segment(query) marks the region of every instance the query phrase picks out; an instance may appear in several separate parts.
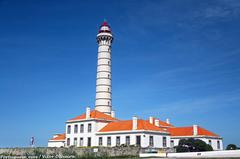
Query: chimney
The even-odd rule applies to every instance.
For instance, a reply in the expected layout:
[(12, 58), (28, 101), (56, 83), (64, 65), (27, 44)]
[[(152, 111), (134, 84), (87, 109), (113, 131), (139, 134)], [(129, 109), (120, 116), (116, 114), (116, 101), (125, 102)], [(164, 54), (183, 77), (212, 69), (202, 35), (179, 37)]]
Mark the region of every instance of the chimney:
[(132, 130), (137, 130), (138, 124), (138, 118), (135, 116), (133, 116), (132, 119)]
[(149, 118), (149, 123), (152, 124), (153, 124), (153, 117), (151, 115)]
[(159, 127), (160, 126), (159, 121), (158, 119), (155, 119), (155, 126)]
[(60, 134), (54, 134), (53, 137), (54, 138), (58, 137)]
[(115, 118), (115, 111), (111, 111), (111, 117)]
[(167, 125), (168, 124), (170, 124), (170, 119), (168, 117), (166, 120)]
[(198, 126), (197, 125), (193, 125), (193, 135), (196, 136), (198, 135)]
[(86, 119), (90, 119), (90, 107), (87, 107), (86, 110)]

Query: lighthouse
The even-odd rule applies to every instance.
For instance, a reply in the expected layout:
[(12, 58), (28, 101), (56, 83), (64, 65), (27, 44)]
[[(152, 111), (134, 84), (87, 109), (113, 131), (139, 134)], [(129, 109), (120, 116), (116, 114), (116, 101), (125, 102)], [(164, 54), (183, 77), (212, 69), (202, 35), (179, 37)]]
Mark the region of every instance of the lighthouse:
[(171, 124), (168, 118), (166, 122), (162, 121), (157, 117), (150, 116), (148, 120), (140, 119), (134, 115), (131, 120), (124, 120), (116, 118), (114, 112), (112, 109), (111, 62), (111, 45), (113, 41), (113, 37), (111, 29), (105, 20), (100, 27), (97, 35), (98, 51), (96, 89), (95, 110), (91, 110), (88, 106), (85, 112), (77, 116), (66, 121), (65, 133), (57, 134), (53, 136), (53, 138), (48, 141), (48, 147), (87, 147), (95, 146), (106, 147), (115, 147), (122, 144), (127, 145), (137, 145), (143, 148), (149, 147), (153, 148), (162, 149), (171, 148), (177, 146), (182, 138), (189, 139), (196, 139), (201, 140), (212, 146), (213, 150), (223, 150), (223, 142), (220, 136), (199, 126), (195, 125), (188, 127), (177, 127)]
[(97, 71), (96, 88), (96, 90), (95, 109), (106, 114), (114, 116), (114, 112), (112, 110), (112, 92), (111, 87), (112, 89), (111, 82), (111, 45), (113, 41), (113, 38), (110, 26), (108, 24), (105, 20), (102, 25), (100, 27), (97, 35), (98, 51)]

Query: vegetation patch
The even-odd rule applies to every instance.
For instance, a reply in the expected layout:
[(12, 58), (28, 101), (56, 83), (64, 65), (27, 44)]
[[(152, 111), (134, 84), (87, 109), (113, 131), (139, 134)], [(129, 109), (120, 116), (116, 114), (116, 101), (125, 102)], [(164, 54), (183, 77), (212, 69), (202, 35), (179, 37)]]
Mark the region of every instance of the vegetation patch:
[(199, 139), (190, 138), (188, 139), (182, 139), (179, 141), (179, 145), (175, 147), (177, 152), (198, 152), (209, 151), (213, 151), (213, 149), (211, 145), (207, 144), (203, 141)]

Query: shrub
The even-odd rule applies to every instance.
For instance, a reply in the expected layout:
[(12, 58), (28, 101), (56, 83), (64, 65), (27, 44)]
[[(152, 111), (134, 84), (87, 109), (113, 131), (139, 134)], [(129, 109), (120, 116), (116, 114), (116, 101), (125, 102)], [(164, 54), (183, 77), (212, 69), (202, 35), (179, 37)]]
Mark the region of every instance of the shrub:
[(182, 139), (179, 141), (179, 145), (175, 147), (177, 152), (196, 152), (209, 151), (213, 151), (213, 150), (212, 146), (207, 144), (203, 141), (199, 139), (190, 138), (188, 139)]
[(226, 150), (234, 150), (238, 149), (236, 145), (234, 144), (229, 144), (226, 148)]

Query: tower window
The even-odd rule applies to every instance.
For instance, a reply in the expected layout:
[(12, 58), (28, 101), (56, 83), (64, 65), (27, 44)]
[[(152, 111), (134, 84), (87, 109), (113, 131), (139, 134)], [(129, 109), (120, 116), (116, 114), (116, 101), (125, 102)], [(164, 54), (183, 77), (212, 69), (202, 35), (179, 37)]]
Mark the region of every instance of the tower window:
[(110, 74), (108, 74), (108, 78), (110, 79)]
[(108, 65), (110, 65), (110, 61), (108, 61)]
[(108, 92), (110, 92), (110, 88), (108, 88)]
[(110, 105), (110, 102), (108, 100), (108, 105)]

